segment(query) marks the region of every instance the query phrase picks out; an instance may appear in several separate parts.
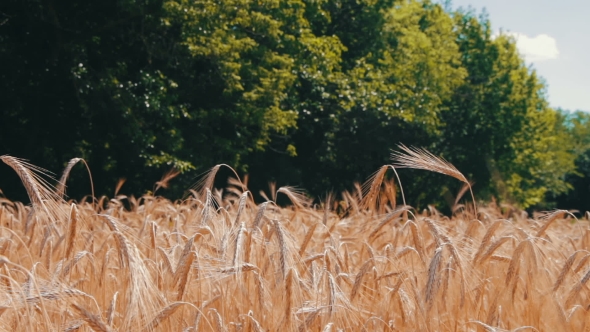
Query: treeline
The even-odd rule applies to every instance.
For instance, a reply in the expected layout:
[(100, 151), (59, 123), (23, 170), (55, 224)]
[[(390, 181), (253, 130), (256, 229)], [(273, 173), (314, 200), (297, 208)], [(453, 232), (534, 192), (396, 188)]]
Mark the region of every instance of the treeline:
[[(227, 163), (243, 174), (249, 174), (250, 188), (261, 189), (269, 181), (302, 187), (315, 196), (350, 188), (354, 181), (363, 181), (384, 164), (390, 163), (389, 155), (398, 143), (423, 147), (449, 160), (473, 181), (476, 196), (486, 201), (493, 198), (523, 207), (553, 207), (588, 209), (588, 182), (582, 175), (590, 173), (590, 117), (584, 112), (568, 113), (548, 107), (543, 80), (522, 61), (511, 38), (505, 35), (493, 36), (489, 19), (470, 10), (458, 10), (428, 1), (371, 0), (223, 0), (149, 0), (61, 1), (7, 0), (0, 7), (0, 153), (29, 159), (33, 163), (59, 173), (71, 157), (83, 157), (90, 166), (98, 194), (112, 194), (119, 177), (128, 179), (121, 192), (138, 195), (149, 189), (172, 166), (184, 173), (166, 193), (178, 198), (199, 173), (219, 163)], [(443, 176), (419, 171), (399, 171), (409, 204), (423, 207), (429, 203), (441, 204), (455, 196), (461, 185)], [(73, 171), (67, 191), (73, 197), (89, 193), (88, 177), (82, 168)], [(2, 166), (0, 187), (7, 194), (21, 196), (19, 179)]]

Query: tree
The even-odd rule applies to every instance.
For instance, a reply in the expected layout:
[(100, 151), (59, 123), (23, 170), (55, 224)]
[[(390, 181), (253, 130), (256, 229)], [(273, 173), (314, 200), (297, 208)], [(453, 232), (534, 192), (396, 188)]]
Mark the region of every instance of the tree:
[(515, 41), (506, 35), (492, 37), (490, 24), (485, 15), (477, 19), (472, 12), (459, 11), (454, 14), (457, 30), (457, 41), (461, 49), (463, 65), (469, 73), (463, 85), (458, 88), (447, 104), (447, 110), (442, 116), (444, 127), (441, 137), (441, 145), (451, 161), (476, 183), (475, 190), (479, 197), (488, 199), (492, 196), (526, 207), (541, 204), (547, 192), (560, 193), (569, 189), (563, 177), (573, 169), (568, 148), (553, 131), (560, 124), (556, 113), (548, 107), (544, 93), (545, 88), (533, 69), (527, 68), (517, 51)]
[(297, 130), (291, 132), (290, 138), (297, 150), (297, 157), (280, 156), (270, 150), (263, 159), (265, 164), (281, 165), (280, 172), (272, 174), (283, 183), (289, 181), (299, 184), (317, 195), (329, 190), (341, 190), (349, 187), (353, 180), (362, 181), (382, 165), (390, 162), (389, 154), (399, 141), (407, 144), (426, 143), (436, 136), (439, 114), (442, 110), (442, 103), (462, 81), (465, 72), (460, 65), (460, 55), (454, 42), (453, 21), (439, 6), (429, 2), (409, 1), (337, 1), (325, 6), (327, 20), (316, 30), (334, 34), (344, 45), (341, 66), (335, 68), (326, 81), (311, 80), (305, 70), (300, 70), (294, 99), (299, 100)]
[(576, 170), (566, 175), (566, 182), (572, 185), (572, 190), (566, 193), (560, 195), (550, 194), (547, 200), (554, 203), (561, 208), (572, 209), (576, 209), (583, 213), (590, 210), (590, 201), (587, 196), (590, 191), (590, 114), (582, 111), (570, 112), (562, 110), (558, 110), (561, 124), (558, 129), (561, 137), (559, 144), (566, 144), (571, 147), (571, 151), (575, 157)]

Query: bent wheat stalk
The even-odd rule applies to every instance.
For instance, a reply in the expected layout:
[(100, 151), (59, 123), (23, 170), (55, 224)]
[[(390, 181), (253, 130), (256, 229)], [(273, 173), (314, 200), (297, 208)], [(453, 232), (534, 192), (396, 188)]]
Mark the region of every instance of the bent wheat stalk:
[(456, 168), (452, 164), (440, 157), (438, 157), (426, 150), (413, 147), (409, 148), (402, 144), (397, 146), (404, 152), (394, 151), (392, 154), (392, 159), (396, 162), (395, 166), (402, 168), (410, 168), (426, 170), (439, 173), (453, 177), (466, 184), (469, 188), (473, 202), (475, 215), (477, 216), (477, 208), (476, 203), (470, 183), (464, 175)]

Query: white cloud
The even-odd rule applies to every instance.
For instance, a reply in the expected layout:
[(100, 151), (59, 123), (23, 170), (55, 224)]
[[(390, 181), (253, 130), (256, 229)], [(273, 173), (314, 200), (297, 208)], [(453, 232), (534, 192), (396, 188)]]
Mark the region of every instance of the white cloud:
[(507, 34), (515, 38), (519, 52), (523, 55), (528, 62), (538, 62), (548, 60), (555, 59), (559, 56), (559, 52), (555, 38), (552, 37), (546, 34), (540, 34), (534, 37), (530, 37), (524, 34), (516, 32), (508, 32)]

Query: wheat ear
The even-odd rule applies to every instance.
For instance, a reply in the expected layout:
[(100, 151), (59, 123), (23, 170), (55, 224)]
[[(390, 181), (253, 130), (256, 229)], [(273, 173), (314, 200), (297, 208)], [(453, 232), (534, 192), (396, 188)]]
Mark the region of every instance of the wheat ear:
[(300, 247), (299, 253), (299, 257), (303, 255), (305, 251), (307, 246), (311, 240), (311, 239), (318, 224), (316, 223), (314, 223), (309, 229), (306, 234), (302, 243)]
[(259, 205), (259, 207), (256, 215), (253, 221), (252, 226), (253, 230), (255, 230), (260, 227), (263, 217), (269, 203), (268, 201)]
[(196, 254), (194, 251), (190, 251), (187, 257), (183, 257), (182, 263), (177, 270), (178, 280), (178, 290), (177, 301), (181, 301), (187, 285), (188, 281), (189, 272), (193, 262), (195, 260)]
[(72, 305), (76, 310), (82, 317), (83, 320), (86, 321), (90, 328), (95, 331), (100, 332), (111, 332), (110, 328), (104, 323), (102, 319), (99, 315), (95, 315), (91, 313), (82, 307), (75, 304)]
[(389, 167), (388, 165), (384, 165), (365, 182), (362, 187), (364, 195), (361, 204), (362, 208), (371, 210), (371, 211), (375, 210), (377, 202), (377, 198), (385, 175)]
[(310, 201), (301, 190), (299, 190), (293, 187), (287, 186), (283, 186), (277, 190), (275, 196), (276, 196), (280, 193), (282, 193), (286, 195), (294, 205), (298, 208), (303, 208), (310, 205)]
[[(14, 170), (21, 180), (26, 190), (30, 200), (35, 210), (43, 210), (52, 220), (55, 223), (61, 216), (62, 211), (61, 206), (62, 199), (54, 192), (54, 188), (44, 177), (53, 180), (49, 171), (28, 163), (21, 159), (6, 155), (2, 155), (0, 159)], [(59, 236), (61, 236), (53, 223), (50, 224), (53, 231)]]
[(77, 223), (77, 209), (75, 204), (71, 204), (70, 217), (70, 223), (68, 233), (68, 239), (66, 243), (65, 257), (68, 258), (70, 255), (72, 251), (76, 235)]
[(544, 219), (546, 220), (545, 224), (541, 227), (535, 236), (537, 237), (541, 237), (552, 223), (556, 220), (563, 217), (565, 214), (569, 214), (569, 211), (565, 210), (557, 210), (544, 216), (543, 220)]
[(478, 260), (485, 249), (489, 243), (495, 231), (498, 229), (502, 222), (502, 220), (498, 220), (493, 223), (493, 224), (489, 226), (473, 259), (474, 264)]
[(477, 216), (477, 208), (476, 203), (470, 183), (464, 175), (454, 166), (443, 158), (439, 157), (424, 149), (414, 148), (415, 147), (409, 148), (402, 144), (397, 146), (405, 153), (394, 151), (392, 154), (392, 158), (396, 163), (396, 167), (420, 169), (439, 173), (453, 177), (469, 186), (469, 188), (473, 202), (475, 215)]
[[(244, 238), (246, 231), (245, 223), (243, 222), (242, 222), (239, 227), (235, 242), (235, 247), (234, 254), (232, 262), (232, 266), (237, 270), (235, 271), (239, 271), (239, 265), (240, 255), (242, 251), (243, 247)], [(237, 217), (236, 220), (238, 220)]]
[(581, 253), (578, 251), (576, 251), (567, 259), (555, 283), (553, 289), (554, 292), (557, 291), (565, 279), (567, 274), (573, 265), (577, 256), (578, 253)]
[(436, 293), (439, 287), (440, 281), (437, 277), (437, 273), (441, 262), (442, 255), (442, 251), (443, 247), (439, 246), (435, 251), (435, 253), (430, 263), (428, 271), (428, 279), (426, 288), (425, 301), (429, 309), (432, 307), (433, 301), (436, 295)]
[(368, 273), (369, 269), (374, 266), (374, 262), (372, 259), (368, 259), (361, 267), (356, 277), (351, 291), (350, 300), (352, 302), (357, 294), (362, 282), (363, 276)]
[(273, 219), (273, 224), (277, 235), (279, 247), (280, 263), (281, 270), (283, 278), (286, 278), (287, 270), (287, 248), (285, 240), (285, 236), (281, 225), (279, 221), (275, 219), (274, 221)]
[(115, 292), (108, 308), (106, 316), (107, 316), (107, 324), (112, 327), (113, 321), (114, 320), (116, 304), (118, 296), (118, 292)]
[(180, 302), (176, 302), (169, 305), (160, 311), (156, 317), (142, 330), (145, 331), (153, 331), (161, 322), (165, 320), (177, 311), (180, 306), (186, 303)]
[(238, 225), (240, 221), (240, 218), (246, 205), (247, 200), (249, 192), (250, 191), (245, 191), (241, 196), (239, 201), (238, 208), (235, 219), (234, 224), (234, 225)]
[(86, 167), (89, 175), (91, 187), (91, 193), (94, 200), (94, 188), (92, 176), (90, 169), (87, 163), (84, 159), (80, 158), (72, 158), (68, 163), (62, 174), (62, 175), (57, 185), (56, 189), (56, 193), (59, 197), (63, 197), (65, 193), (66, 182), (72, 169), (78, 162), (82, 161)]

